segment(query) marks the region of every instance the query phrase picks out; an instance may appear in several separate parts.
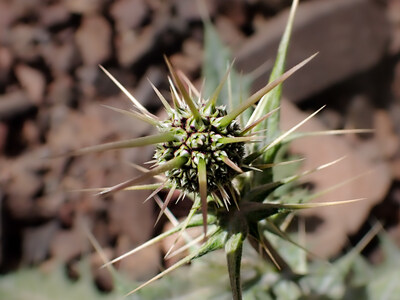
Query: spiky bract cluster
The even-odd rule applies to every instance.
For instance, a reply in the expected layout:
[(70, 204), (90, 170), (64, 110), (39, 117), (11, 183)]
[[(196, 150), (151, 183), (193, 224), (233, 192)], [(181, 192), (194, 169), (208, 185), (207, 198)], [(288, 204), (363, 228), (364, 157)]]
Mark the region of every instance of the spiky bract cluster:
[(183, 157), (187, 158), (186, 163), (180, 167), (169, 170), (165, 174), (170, 181), (172, 185), (183, 191), (196, 194), (199, 190), (198, 172), (200, 159), (204, 160), (206, 165), (207, 181), (207, 190), (211, 193), (230, 183), (233, 178), (239, 173), (230, 167), (223, 161), (229, 160), (240, 167), (242, 158), (244, 154), (244, 142), (230, 143), (224, 142), (224, 138), (232, 138), (240, 136), (240, 126), (235, 120), (224, 127), (219, 124), (220, 119), (227, 114), (225, 107), (222, 106), (216, 107), (211, 106), (207, 107), (204, 103), (199, 110), (200, 118), (198, 121), (191, 113), (188, 107), (175, 109), (168, 120), (163, 121), (160, 125), (160, 131), (171, 133), (177, 138), (175, 140), (159, 144), (156, 149), (154, 157), (159, 165), (178, 157)]

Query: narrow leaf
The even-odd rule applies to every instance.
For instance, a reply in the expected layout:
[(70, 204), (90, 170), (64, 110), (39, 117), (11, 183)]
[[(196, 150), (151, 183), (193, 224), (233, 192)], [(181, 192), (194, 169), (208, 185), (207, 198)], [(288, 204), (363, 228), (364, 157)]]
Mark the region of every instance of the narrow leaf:
[(246, 101), (241, 104), (235, 109), (222, 118), (220, 122), (220, 127), (225, 127), (237, 117), (247, 109), (256, 103), (265, 95), (291, 76), (297, 71), (304, 66), (314, 58), (318, 53), (316, 53), (303, 61), (286, 72), (281, 76), (265, 86), (258, 91), (247, 99)]
[(187, 158), (181, 157), (177, 157), (159, 166), (140, 176), (126, 181), (112, 187), (106, 190), (101, 192), (100, 195), (104, 195), (112, 193), (119, 191), (143, 181), (161, 173), (165, 172), (174, 168), (178, 168), (185, 164), (187, 162)]
[(147, 115), (141, 114), (135, 111), (130, 111), (117, 108), (106, 105), (102, 105), (102, 106), (112, 110), (134, 118), (138, 120), (140, 120), (149, 124), (153, 126), (157, 126), (160, 124), (159, 121), (155, 120), (155, 119), (150, 117)]
[(183, 97), (183, 99), (186, 103), (191, 111), (196, 120), (201, 120), (201, 117), (199, 112), (196, 106), (193, 101), (190, 97), (187, 91), (179, 77), (176, 73), (166, 56), (164, 56), (167, 65), (173, 79), (179, 91)]
[[(272, 82), (278, 79), (284, 73), (287, 53), (291, 36), (294, 19), (295, 15), (298, 5), (299, 0), (293, 0), (289, 16), (284, 33), (281, 39), (277, 55), (273, 69), (270, 76), (269, 82)], [(263, 95), (263, 97), (260, 101), (252, 115), (249, 122), (252, 122), (257, 119), (269, 112), (279, 107), (280, 105), (282, 89), (282, 84), (279, 84), (279, 86), (268, 94)], [(280, 114), (279, 113), (273, 115), (267, 122), (266, 126), (261, 126), (261, 124), (257, 126), (257, 129), (268, 129), (270, 134), (269, 138), (274, 138), (278, 134)]]
[(101, 69), (120, 89), (132, 102), (135, 106), (136, 107), (144, 114), (155, 119), (157, 118), (152, 114), (131, 94), (129, 92), (121, 83), (116, 80), (117, 79), (103, 67), (100, 64), (99, 66)]
[(161, 133), (156, 135), (146, 136), (128, 140), (112, 142), (93, 146), (86, 147), (81, 149), (64, 154), (54, 156), (54, 157), (65, 156), (77, 156), (92, 153), (101, 152), (105, 151), (118, 149), (138, 147), (150, 145), (172, 141), (175, 139), (174, 135), (171, 133)]
[(206, 164), (204, 160), (205, 159), (200, 158), (199, 160), (198, 167), (198, 172), (199, 190), (201, 202), (201, 207), (202, 211), (203, 221), (204, 234), (208, 233), (207, 232), (207, 181)]

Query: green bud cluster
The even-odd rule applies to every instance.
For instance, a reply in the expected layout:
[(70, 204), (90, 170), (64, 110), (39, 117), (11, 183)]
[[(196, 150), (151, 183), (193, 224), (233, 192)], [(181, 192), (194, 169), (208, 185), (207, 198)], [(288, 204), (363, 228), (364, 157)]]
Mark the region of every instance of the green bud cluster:
[(183, 166), (167, 171), (166, 175), (174, 186), (186, 192), (199, 192), (198, 173), (198, 164), (200, 159), (204, 160), (206, 164), (207, 174), (207, 190), (210, 192), (216, 191), (220, 187), (229, 184), (238, 173), (223, 161), (227, 158), (238, 166), (240, 166), (244, 152), (244, 142), (230, 143), (221, 142), (223, 138), (239, 137), (241, 132), (239, 124), (234, 120), (226, 126), (221, 126), (219, 121), (227, 114), (225, 107), (221, 106), (217, 107), (203, 105), (199, 109), (201, 119), (196, 119), (190, 112), (189, 108), (184, 106), (176, 109), (171, 113), (170, 118), (162, 122), (159, 129), (163, 132), (173, 133), (175, 138), (173, 141), (160, 144), (157, 146), (154, 157), (160, 165), (176, 157), (184, 157), (188, 159)]

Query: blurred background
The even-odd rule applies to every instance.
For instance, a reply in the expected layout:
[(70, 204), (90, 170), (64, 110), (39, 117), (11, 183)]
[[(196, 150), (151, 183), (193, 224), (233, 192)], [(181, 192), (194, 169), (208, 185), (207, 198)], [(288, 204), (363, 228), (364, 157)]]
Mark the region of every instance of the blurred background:
[[(192, 80), (201, 84), (203, 45), (203, 26), (197, 2), (186, 0), (0, 0), (0, 273), (4, 274), (29, 266), (47, 266), (56, 261), (65, 264), (71, 277), (75, 276), (77, 263), (84, 255), (89, 255), (95, 281), (102, 290), (111, 290), (112, 284), (108, 273), (97, 268), (102, 262), (90, 245), (80, 223), (85, 222), (109, 257), (116, 257), (164, 230), (167, 222), (163, 219), (157, 226), (153, 225), (159, 210), (151, 200), (143, 204), (148, 192), (123, 192), (107, 198), (94, 197), (92, 193), (70, 192), (77, 189), (110, 186), (139, 174), (129, 163), (143, 164), (152, 157), (152, 148), (115, 151), (72, 158), (47, 159), (43, 157), (90, 145), (150, 134), (151, 127), (106, 109), (102, 105), (129, 108), (129, 102), (99, 68), (99, 63), (108, 70), (153, 113), (162, 114), (160, 104), (149, 83), (148, 79), (164, 93), (168, 87), (166, 67), (163, 60), (164, 54)], [(334, 201), (363, 197), (369, 198), (360, 204), (310, 211), (305, 214), (308, 246), (323, 257), (330, 258), (337, 256), (354, 246), (369, 230), (372, 222), (379, 220), (393, 239), (400, 244), (400, 0), (302, 0), (298, 11), (287, 66), (292, 66), (318, 51), (318, 57), (285, 84), (282, 112), (283, 128), (288, 128), (310, 112), (326, 104), (327, 108), (303, 130), (374, 128), (375, 134), (314, 138), (295, 143), (291, 150), (307, 157), (303, 168), (311, 168), (346, 155), (346, 159), (330, 170), (307, 179), (307, 186), (317, 191), (358, 176), (365, 175), (323, 197), (319, 201)], [(237, 71), (252, 75), (254, 91), (266, 83), (284, 26), (291, 0), (203, 0), (222, 41), (231, 49)], [(165, 242), (120, 262), (118, 268), (135, 280), (148, 279), (168, 264), (162, 258), (169, 246)], [(380, 249), (374, 241), (363, 252), (373, 262), (380, 261)], [(170, 207), (177, 217), (183, 216), (190, 205), (184, 201)]]

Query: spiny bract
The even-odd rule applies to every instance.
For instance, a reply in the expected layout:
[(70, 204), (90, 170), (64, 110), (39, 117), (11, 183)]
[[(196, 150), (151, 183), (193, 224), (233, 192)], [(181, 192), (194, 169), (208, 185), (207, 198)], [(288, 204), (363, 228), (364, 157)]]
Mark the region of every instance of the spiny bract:
[(207, 189), (209, 193), (215, 192), (227, 184), (231, 184), (231, 180), (237, 175), (239, 167), (235, 170), (224, 162), (232, 161), (236, 166), (241, 166), (242, 158), (244, 154), (244, 146), (243, 142), (229, 143), (229, 139), (241, 136), (240, 126), (235, 120), (224, 127), (219, 125), (219, 120), (227, 114), (223, 106), (216, 107), (212, 106), (207, 107), (204, 102), (199, 109), (200, 118), (196, 120), (190, 111), (186, 104), (174, 110), (171, 114), (170, 118), (160, 123), (160, 131), (172, 134), (176, 139), (172, 141), (166, 142), (157, 146), (154, 157), (159, 165), (161, 165), (170, 160), (177, 157), (182, 157), (186, 159), (186, 163), (178, 168), (173, 168), (165, 173), (171, 184), (183, 191), (190, 193), (196, 193), (199, 189), (198, 175), (199, 161), (204, 160), (206, 168), (207, 184)]

